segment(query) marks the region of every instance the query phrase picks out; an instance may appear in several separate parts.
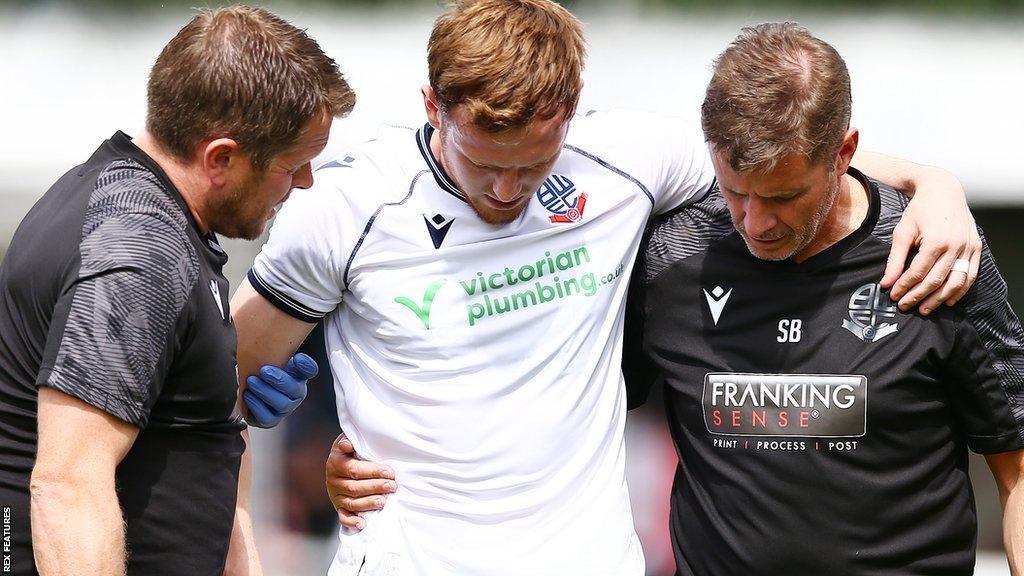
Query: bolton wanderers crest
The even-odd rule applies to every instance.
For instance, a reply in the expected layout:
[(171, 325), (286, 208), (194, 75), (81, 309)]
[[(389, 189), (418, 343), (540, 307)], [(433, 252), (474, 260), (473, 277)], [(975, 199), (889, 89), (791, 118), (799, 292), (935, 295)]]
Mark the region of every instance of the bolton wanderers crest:
[(586, 193), (578, 191), (574, 183), (564, 176), (553, 174), (544, 181), (537, 193), (538, 200), (548, 211), (554, 213), (549, 218), (552, 223), (569, 223), (576, 222), (582, 219), (587, 197)]
[(849, 331), (863, 341), (875, 342), (898, 331), (898, 327), (895, 320), (898, 310), (894, 303), (889, 299), (888, 294), (876, 283), (870, 283), (862, 286), (855, 291), (850, 299), (848, 309), (849, 318), (843, 320), (842, 327)]

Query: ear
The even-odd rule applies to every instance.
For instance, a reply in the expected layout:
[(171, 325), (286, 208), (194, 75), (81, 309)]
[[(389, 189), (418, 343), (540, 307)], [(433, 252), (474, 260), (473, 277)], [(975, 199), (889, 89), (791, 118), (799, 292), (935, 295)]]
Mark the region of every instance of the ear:
[(844, 136), (837, 159), (836, 170), (837, 176), (841, 176), (846, 173), (859, 144), (859, 129), (851, 127)]
[(436, 99), (436, 96), (433, 89), (428, 83), (421, 87), (421, 92), (423, 97), (424, 105), (428, 121), (435, 130), (440, 130), (440, 125), (441, 111)]
[(224, 186), (228, 182), (230, 172), (238, 167), (244, 160), (239, 144), (234, 139), (221, 137), (211, 140), (200, 145), (202, 168), (213, 186), (218, 187)]

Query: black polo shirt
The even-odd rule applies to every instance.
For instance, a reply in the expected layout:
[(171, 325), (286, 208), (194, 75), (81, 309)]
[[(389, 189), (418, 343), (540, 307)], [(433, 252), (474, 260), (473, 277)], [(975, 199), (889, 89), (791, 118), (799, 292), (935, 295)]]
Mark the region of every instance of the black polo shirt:
[(4, 559), (14, 574), (34, 574), (28, 487), (36, 452), (37, 387), (46, 385), (87, 402), (141, 429), (136, 441), (116, 471), (118, 495), (126, 524), (130, 575), (210, 575), (222, 573), (233, 521), (244, 426), (236, 412), (235, 334), (228, 307), (228, 285), (221, 272), (227, 258), (213, 234), (201, 233), (177, 190), (156, 163), (120, 132), (102, 144), (86, 163), (69, 171), (38, 201), (19, 226), (0, 270), (0, 503), (9, 517), (10, 549), (5, 546)]
[(669, 424), (680, 458), (672, 493), (671, 530), (679, 573), (700, 575), (861, 574), (971, 574), (975, 560), (976, 516), (968, 471), (967, 449), (988, 454), (1024, 448), (1024, 331), (1007, 303), (1007, 291), (986, 245), (977, 283), (955, 308), (942, 308), (928, 317), (900, 312), (879, 286), (891, 245), (892, 232), (907, 203), (902, 195), (851, 170), (870, 192), (870, 209), (862, 226), (841, 241), (801, 263), (757, 260), (731, 225), (727, 208), (717, 191), (654, 226), (636, 282), (625, 366), (634, 404), (654, 378), (665, 382)]

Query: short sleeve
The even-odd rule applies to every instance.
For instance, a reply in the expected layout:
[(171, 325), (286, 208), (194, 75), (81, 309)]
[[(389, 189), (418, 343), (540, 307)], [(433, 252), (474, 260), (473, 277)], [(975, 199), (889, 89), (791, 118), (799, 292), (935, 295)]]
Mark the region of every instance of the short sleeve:
[(344, 167), (318, 171), (316, 184), (308, 190), (295, 190), (282, 207), (270, 231), (268, 240), (257, 257), (247, 279), (259, 293), (284, 312), (302, 321), (316, 323), (340, 304), (346, 287), (345, 274), (352, 248), (352, 235), (359, 232), (353, 229), (350, 211), (331, 177), (330, 170), (344, 170)]
[(664, 213), (699, 199), (712, 187), (715, 181), (713, 166), (700, 128), (676, 117), (636, 111), (619, 109), (606, 111), (594, 111), (576, 119), (571, 140), (606, 165), (635, 182), (643, 189), (652, 203), (654, 215)]
[(48, 386), (80, 399), (126, 422), (142, 427), (147, 424), (149, 412), (161, 392), (165, 370), (160, 367), (170, 353), (176, 326), (199, 276), (198, 256), (182, 228), (184, 217), (178, 222), (157, 212), (119, 214), (104, 218), (85, 232), (80, 248), (81, 262), (77, 277), (57, 303), (55, 321), (49, 332), (46, 357), (37, 381), (38, 386)]
[(955, 346), (947, 364), (947, 370), (951, 376), (957, 416), (967, 436), (970, 449), (980, 453), (996, 453), (1024, 448), (1024, 331), (1018, 318), (1009, 305), (1007, 287), (996, 266), (986, 241), (983, 246), (978, 279), (956, 308), (960, 315)]

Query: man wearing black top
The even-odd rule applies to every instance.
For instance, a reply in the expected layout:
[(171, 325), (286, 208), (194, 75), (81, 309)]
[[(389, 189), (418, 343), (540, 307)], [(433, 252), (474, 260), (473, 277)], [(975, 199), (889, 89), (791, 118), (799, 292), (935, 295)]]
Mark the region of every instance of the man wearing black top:
[[(858, 131), (850, 126), (850, 86), (846, 66), (833, 48), (793, 24), (769, 24), (747, 29), (719, 58), (703, 104), (702, 119), (720, 189), (658, 222), (649, 236), (644, 263), (635, 276), (625, 366), (634, 401), (643, 398), (652, 379), (665, 383), (669, 423), (680, 458), (672, 494), (671, 530), (679, 574), (743, 574), (971, 574), (975, 557), (976, 517), (967, 468), (967, 448), (986, 455), (1003, 502), (1005, 544), (1014, 574), (1024, 574), (1024, 331), (1007, 303), (1006, 289), (986, 245), (977, 282), (959, 303), (926, 316), (900, 311), (879, 286), (896, 225), (907, 198), (848, 166), (858, 143)], [(966, 273), (967, 263), (957, 262), (953, 273)]]
[[(201, 12), (164, 48), (150, 74), (146, 130), (134, 139), (120, 132), (102, 144), (88, 161), (65, 174), (30, 211), (16, 233), (0, 273), (0, 498), (5, 520), (4, 573), (98, 575), (222, 575), (231, 541), (230, 574), (260, 574), (245, 506), (247, 484), (242, 421), (237, 408), (235, 335), (222, 268), (227, 259), (214, 234), (255, 239), (291, 189), (312, 184), (310, 161), (324, 148), (333, 118), (350, 112), (355, 97), (335, 64), (306, 34), (264, 10), (237, 7)], [(251, 383), (245, 401), (257, 422), (293, 408), (302, 397), (275, 397), (272, 388), (307, 379), (314, 369), (299, 357), (283, 371), (269, 366)]]

